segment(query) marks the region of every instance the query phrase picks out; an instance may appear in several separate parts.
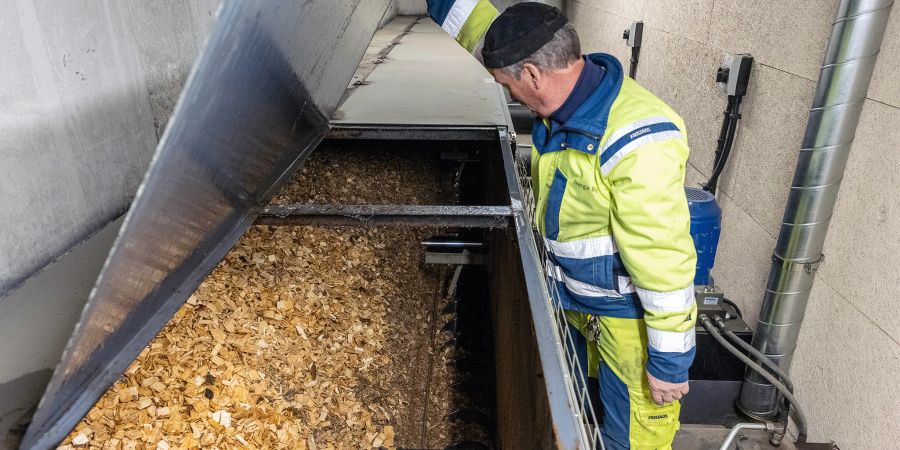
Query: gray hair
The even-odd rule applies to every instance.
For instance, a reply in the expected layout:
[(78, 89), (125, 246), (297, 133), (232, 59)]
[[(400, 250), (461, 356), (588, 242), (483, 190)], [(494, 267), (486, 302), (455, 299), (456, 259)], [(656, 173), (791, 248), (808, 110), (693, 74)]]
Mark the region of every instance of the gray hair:
[(517, 80), (521, 79), (521, 74), (524, 69), (525, 64), (532, 64), (543, 70), (560, 70), (566, 68), (573, 62), (581, 58), (581, 50), (579, 38), (573, 24), (568, 23), (555, 32), (553, 39), (527, 58), (517, 63), (499, 69)]

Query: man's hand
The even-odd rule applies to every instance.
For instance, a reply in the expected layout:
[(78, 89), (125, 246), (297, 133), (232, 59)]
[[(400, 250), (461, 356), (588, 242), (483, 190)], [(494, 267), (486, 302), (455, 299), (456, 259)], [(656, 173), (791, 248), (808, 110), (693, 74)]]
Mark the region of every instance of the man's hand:
[(689, 387), (688, 382), (678, 383), (671, 383), (660, 380), (647, 373), (647, 377), (653, 400), (656, 404), (661, 406), (665, 404), (670, 403), (676, 400), (681, 400), (689, 391)]

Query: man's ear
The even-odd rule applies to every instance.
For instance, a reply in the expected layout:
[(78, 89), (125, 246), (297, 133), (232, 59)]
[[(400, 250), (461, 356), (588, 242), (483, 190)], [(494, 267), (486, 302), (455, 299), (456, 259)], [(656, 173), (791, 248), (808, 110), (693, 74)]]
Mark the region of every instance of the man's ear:
[(526, 82), (530, 83), (535, 90), (539, 90), (541, 82), (542, 75), (539, 69), (536, 65), (529, 63), (525, 63), (522, 72), (522, 76), (526, 78)]

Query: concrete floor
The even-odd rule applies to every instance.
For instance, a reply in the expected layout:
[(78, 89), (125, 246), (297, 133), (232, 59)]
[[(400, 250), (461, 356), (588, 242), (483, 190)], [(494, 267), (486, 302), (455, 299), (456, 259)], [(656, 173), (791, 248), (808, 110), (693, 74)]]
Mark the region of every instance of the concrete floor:
[[(673, 445), (673, 450), (703, 450), (718, 449), (722, 444), (730, 431), (730, 429), (716, 426), (694, 425), (682, 425)], [(769, 444), (767, 432), (760, 430), (747, 430), (739, 433), (731, 447), (731, 450), (767, 450), (771, 449), (788, 450), (795, 450), (793, 443), (786, 438), (779, 448)]]

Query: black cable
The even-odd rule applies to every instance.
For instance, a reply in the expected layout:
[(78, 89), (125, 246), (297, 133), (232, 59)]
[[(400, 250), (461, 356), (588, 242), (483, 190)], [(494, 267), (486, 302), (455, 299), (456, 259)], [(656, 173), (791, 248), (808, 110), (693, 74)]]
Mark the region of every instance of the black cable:
[(725, 117), (717, 145), (716, 155), (713, 172), (708, 182), (702, 188), (711, 193), (715, 194), (719, 178), (727, 163), (733, 144), (736, 134), (738, 121), (741, 117), (740, 112), (740, 107), (742, 100), (742, 96), (728, 96), (728, 105), (724, 114)]
[(725, 169), (725, 165), (728, 161), (728, 157), (731, 153), (731, 148), (734, 144), (734, 138), (737, 133), (737, 125), (739, 120), (741, 120), (741, 102), (743, 101), (743, 97), (739, 96), (734, 96), (734, 108), (732, 108), (731, 115), (728, 117), (731, 121), (731, 126), (728, 127), (728, 133), (725, 137), (725, 146), (722, 150), (722, 156), (719, 160), (719, 163), (716, 167), (717, 170), (716, 177)]
[(788, 390), (786, 386), (773, 375), (756, 363), (727, 341), (711, 322), (709, 318), (706, 314), (700, 314), (699, 319), (704, 328), (711, 334), (716, 341), (750, 368), (761, 375), (764, 379), (776, 388), (782, 395), (792, 405), (798, 430), (797, 443), (805, 443), (807, 438), (807, 420), (805, 415), (797, 400), (794, 396), (792, 392)]
[(743, 315), (741, 310), (738, 305), (731, 300), (723, 297), (722, 301), (727, 304), (731, 306), (735, 311), (738, 316), (739, 317), (743, 319)]
[(730, 154), (730, 142), (733, 142), (733, 138), (738, 121), (733, 118), (735, 109), (737, 104), (736, 100), (732, 102), (732, 112), (727, 114), (723, 127), (725, 131), (724, 137), (720, 138), (712, 174), (709, 180), (703, 188), (705, 190), (715, 195), (719, 178), (727, 162), (728, 157)]
[(629, 78), (636, 79), (636, 73), (639, 60), (640, 49), (639, 45), (631, 48), (631, 56), (629, 70)]
[(730, 125), (727, 133), (722, 155), (717, 165), (714, 170), (713, 193), (715, 190), (720, 176), (726, 166), (732, 149), (737, 130), (738, 123), (741, 117), (740, 110), (742, 100), (742, 96), (735, 96), (734, 105), (732, 113), (729, 118), (730, 120)]
[(719, 135), (715, 152), (713, 168), (719, 164), (726, 140), (727, 134), (731, 123), (730, 118), (732, 114), (734, 106), (734, 96), (727, 96), (727, 105), (723, 115), (723, 120)]

